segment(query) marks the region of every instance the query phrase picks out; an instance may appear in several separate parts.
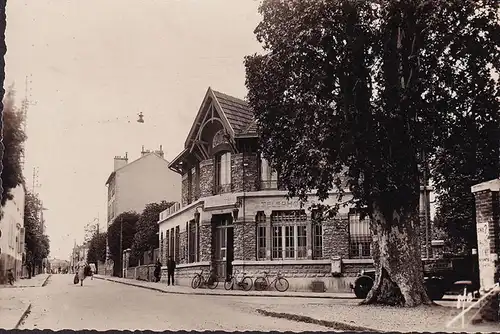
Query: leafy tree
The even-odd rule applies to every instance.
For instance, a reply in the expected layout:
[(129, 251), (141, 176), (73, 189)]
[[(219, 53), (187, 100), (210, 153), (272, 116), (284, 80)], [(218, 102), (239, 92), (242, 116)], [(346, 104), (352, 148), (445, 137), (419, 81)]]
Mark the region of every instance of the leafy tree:
[(104, 233), (94, 234), (92, 238), (90, 239), (89, 244), (89, 249), (87, 255), (87, 263), (93, 263), (104, 262), (106, 257), (106, 243), (107, 235), (104, 231)]
[(120, 276), (122, 271), (122, 257), (120, 253), (120, 236), (122, 232), (122, 251), (132, 246), (132, 244), (136, 230), (136, 226), (139, 216), (136, 212), (131, 211), (122, 213), (116, 217), (111, 225), (109, 226), (107, 234), (109, 251), (114, 264), (113, 267), (113, 276)]
[[(249, 56), (245, 60), (249, 103), (256, 113), (262, 153), (277, 171), (290, 196), (297, 196), (302, 201), (307, 200), (307, 194), (314, 190), (320, 201), (328, 198), (329, 191), (337, 190), (339, 202), (347, 195), (346, 205), (352, 205), (370, 217), (373, 240), (373, 256), (377, 280), (364, 302), (412, 306), (431, 303), (424, 289), (419, 240), (419, 188), (427, 156), (433, 156), (449, 132), (457, 123), (457, 108), (468, 99), (455, 83), (468, 72), (460, 67), (461, 62), (474, 61), (469, 39), (481, 40), (476, 53), (478, 67), (492, 66), (498, 69), (500, 64), (497, 51), (498, 25), (495, 21), (495, 1), (431, 0), (368, 1), (264, 0), (259, 9), (264, 18), (255, 31), (257, 38), (263, 45), (266, 54)], [(499, 90), (484, 70), (477, 74), (491, 88), (483, 94), (493, 101)], [(316, 205), (325, 216), (333, 216), (340, 209), (338, 204), (334, 206)], [(491, 117), (491, 101), (482, 101), (486, 108), (476, 110), (478, 117)], [(348, 195), (343, 190), (346, 185), (349, 189)]]
[(98, 231), (99, 227), (98, 223), (95, 222), (95, 219), (94, 221), (87, 223), (87, 224), (84, 229), (85, 233), (84, 242), (90, 242), (91, 239), (95, 236)]
[(38, 213), (40, 209), (40, 201), (34, 194), (27, 192), (25, 196), (25, 211), (24, 216), (25, 238), (25, 244), (26, 256), (25, 261), (30, 277), (34, 272), (35, 268), (42, 265), (42, 260), (48, 257), (50, 250), (50, 241), (47, 235), (42, 233), (42, 228)]
[(1, 174), (2, 188), (3, 186), (1, 204), (3, 207), (7, 200), (11, 200), (14, 196), (9, 192), (25, 181), (22, 172), (22, 156), (24, 149), (24, 144), (26, 137), (23, 128), (23, 117), (21, 113), (15, 106), (15, 92), (12, 85), (8, 90), (3, 102), (4, 106), (3, 115), (3, 146), (0, 144), (0, 150), (2, 150), (2, 159), (3, 169)]
[(175, 203), (163, 201), (159, 203), (153, 203), (147, 204), (140, 216), (136, 227), (136, 231), (131, 249), (132, 256), (136, 259), (140, 259), (144, 252), (153, 250), (159, 247), (159, 238), (157, 234), (159, 232), (158, 221), (159, 214)]

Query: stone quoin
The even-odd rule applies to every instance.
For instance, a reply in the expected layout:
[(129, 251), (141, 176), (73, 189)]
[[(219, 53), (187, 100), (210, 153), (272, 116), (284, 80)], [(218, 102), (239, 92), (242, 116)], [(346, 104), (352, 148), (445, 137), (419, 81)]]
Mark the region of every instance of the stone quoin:
[[(165, 263), (168, 256), (174, 256), (177, 263), (176, 282), (181, 285), (189, 285), (195, 273), (215, 269), (221, 281), (237, 271), (246, 273), (254, 278), (268, 271), (272, 277), (281, 271), (290, 283), (290, 291), (311, 291), (314, 282), (323, 281), (326, 291), (350, 291), (350, 287), (360, 270), (372, 268), (371, 239), (368, 219), (360, 220), (359, 214), (349, 207), (343, 207), (335, 218), (319, 222), (315, 220), (315, 213), (308, 208), (319, 199), (311, 194), (303, 207), (297, 199), (286, 199), (287, 191), (281, 186), (278, 175), (258, 153), (258, 137), (254, 115), (247, 102), (213, 90), (209, 88), (185, 142), (184, 149), (168, 166), (182, 176), (182, 202), (162, 212), (159, 217), (159, 230), (161, 261)], [(332, 193), (325, 204), (336, 204), (336, 194)], [(162, 281), (166, 279), (166, 266), (162, 270)], [(350, 200), (348, 191), (342, 201)]]

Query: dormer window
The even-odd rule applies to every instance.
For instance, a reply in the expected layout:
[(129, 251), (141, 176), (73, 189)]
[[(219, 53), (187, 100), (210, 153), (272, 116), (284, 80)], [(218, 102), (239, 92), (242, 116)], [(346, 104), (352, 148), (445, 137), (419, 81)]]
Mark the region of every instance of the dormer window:
[(225, 153), (219, 154), (215, 157), (216, 161), (215, 166), (215, 193), (221, 193), (230, 191), (231, 179), (231, 152), (223, 152)]
[(261, 158), (261, 189), (277, 189), (278, 185), (278, 175), (276, 171), (270, 167), (268, 161), (262, 157)]

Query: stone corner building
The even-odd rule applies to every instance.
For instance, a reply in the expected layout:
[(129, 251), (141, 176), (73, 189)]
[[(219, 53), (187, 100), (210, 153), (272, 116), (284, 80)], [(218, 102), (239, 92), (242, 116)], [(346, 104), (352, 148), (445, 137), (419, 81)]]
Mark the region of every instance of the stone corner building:
[[(179, 284), (188, 286), (195, 273), (215, 268), (221, 281), (235, 271), (244, 272), (255, 277), (268, 270), (272, 277), (279, 271), (288, 279), (292, 291), (311, 290), (313, 281), (322, 281), (327, 291), (349, 291), (349, 285), (360, 270), (372, 267), (371, 250), (371, 239), (368, 221), (360, 220), (357, 213), (345, 207), (334, 219), (320, 223), (314, 220), (314, 213), (307, 210), (308, 204), (317, 200), (314, 195), (309, 197), (310, 202), (301, 208), (298, 200), (286, 200), (286, 191), (280, 186), (279, 177), (257, 153), (258, 139), (253, 112), (246, 102), (208, 88), (198, 113), (185, 142), (184, 149), (168, 166), (182, 176), (182, 199), (180, 203), (161, 213), (159, 219), (161, 261), (165, 265), (167, 256), (173, 256), (177, 262), (176, 276)], [(336, 196), (332, 193), (328, 203), (333, 205)]]

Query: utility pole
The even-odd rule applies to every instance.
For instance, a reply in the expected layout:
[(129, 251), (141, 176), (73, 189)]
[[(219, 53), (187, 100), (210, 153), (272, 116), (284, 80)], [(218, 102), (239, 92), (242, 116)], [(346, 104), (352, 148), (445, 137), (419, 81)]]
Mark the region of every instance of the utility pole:
[[(30, 98), (31, 93), (30, 95), (29, 83), (31, 83), (31, 80), (28, 81), (28, 76), (26, 76), (25, 79), (25, 96), (21, 104), (21, 110), (22, 120), (23, 130), (26, 135), (27, 129), (27, 124), (28, 110), (30, 105), (36, 105), (36, 102), (31, 102), (29, 98)], [(21, 164), (23, 172), (24, 172), (25, 163), (26, 157), (26, 144), (24, 144), (24, 149), (21, 156)]]

